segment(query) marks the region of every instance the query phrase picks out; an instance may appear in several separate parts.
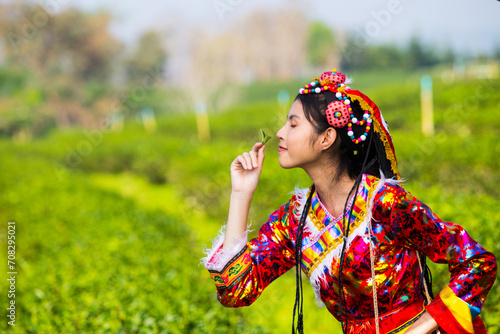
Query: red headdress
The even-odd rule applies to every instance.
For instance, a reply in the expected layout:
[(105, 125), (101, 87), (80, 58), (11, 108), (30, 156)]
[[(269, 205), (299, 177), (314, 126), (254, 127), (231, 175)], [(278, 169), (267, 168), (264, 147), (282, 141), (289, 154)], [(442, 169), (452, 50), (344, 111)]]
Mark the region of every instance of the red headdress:
[[(347, 148), (355, 155), (363, 161), (363, 166), (348, 197), (357, 190), (361, 181), (363, 172), (368, 170), (369, 166), (377, 160), (382, 175), (390, 178), (394, 177), (400, 180), (395, 152), (388, 126), (376, 104), (365, 95), (347, 86), (349, 82), (345, 75), (333, 68), (333, 71), (324, 73), (309, 84), (300, 89), (300, 94), (324, 94), (327, 104), (325, 115), (329, 125), (336, 128)], [(296, 244), (295, 249), (297, 268), (297, 289), (294, 310), (293, 329), (295, 334), (295, 314), (298, 309), (298, 319), (297, 326), (298, 332), (302, 333), (303, 323), (302, 305), (301, 274), (300, 265), (302, 254), (302, 236), (304, 223), (311, 201), (311, 197), (315, 189), (313, 184), (309, 193), (297, 230)], [(344, 315), (343, 304), (344, 289), (342, 285), (342, 271), (346, 250), (346, 244), (344, 242), (339, 265), (339, 305), (342, 316)], [(342, 228), (344, 240), (349, 234), (349, 224), (344, 222), (350, 221), (354, 205), (347, 211), (347, 200), (344, 209), (344, 221)], [(372, 156), (372, 160), (368, 164), (367, 162), (372, 144), (376, 150), (376, 156)], [(345, 332), (344, 321), (342, 320), (343, 332)]]
[[(334, 69), (330, 72), (324, 72), (321, 76), (299, 90), (300, 94), (320, 93), (324, 93), (327, 98), (328, 105), (325, 113), (329, 124), (333, 127), (339, 129), (344, 129), (354, 145), (363, 144), (368, 138), (370, 133), (374, 133), (383, 145), (383, 150), (378, 150), (379, 161), (381, 166), (390, 165), (391, 174), (400, 180), (395, 152), (388, 126), (376, 104), (365, 95), (357, 90), (353, 90), (347, 85), (349, 81), (344, 74)], [(355, 116), (351, 106), (356, 100), (363, 111), (362, 119), (359, 119)], [(361, 133), (359, 136), (355, 136), (355, 132)], [(335, 95), (329, 94), (325, 94), (329, 91)]]

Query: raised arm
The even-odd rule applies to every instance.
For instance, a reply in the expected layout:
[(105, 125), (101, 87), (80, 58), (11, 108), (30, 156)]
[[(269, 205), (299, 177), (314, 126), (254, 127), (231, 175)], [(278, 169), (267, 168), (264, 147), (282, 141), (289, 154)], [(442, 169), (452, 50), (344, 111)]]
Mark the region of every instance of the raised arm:
[(250, 203), (257, 185), (262, 168), (264, 157), (264, 147), (261, 143), (257, 143), (250, 152), (238, 156), (231, 165), (232, 185), (232, 193), (227, 227), (223, 227), (214, 241), (211, 249), (206, 251), (207, 256), (203, 260), (204, 265), (209, 271), (217, 289), (218, 300), (226, 307), (237, 307), (249, 305), (255, 301), (266, 287), (278, 277), (294, 266), (294, 238), (297, 226), (294, 214), (297, 199), (295, 195), (270, 216), (267, 222), (260, 228), (258, 237), (247, 242), (246, 228)]
[(232, 188), (226, 232), (223, 247), (225, 251), (230, 249), (244, 236), (246, 231), (250, 204), (257, 186), (262, 169), (265, 155), (264, 154), (265, 146), (261, 143), (256, 143), (250, 152), (246, 152), (236, 158), (232, 163), (230, 168), (231, 172), (231, 178)]

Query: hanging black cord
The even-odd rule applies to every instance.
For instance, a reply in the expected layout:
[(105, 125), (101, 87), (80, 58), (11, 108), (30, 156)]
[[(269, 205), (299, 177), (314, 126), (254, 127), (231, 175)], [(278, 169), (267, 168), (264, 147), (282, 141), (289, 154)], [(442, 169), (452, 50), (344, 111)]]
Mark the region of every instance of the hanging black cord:
[[(434, 299), (434, 295), (432, 289), (432, 274), (430, 269), (426, 262), (427, 257), (426, 255), (422, 253), (421, 260), (423, 264), (422, 266), (423, 284), (425, 284), (430, 295), (431, 299)], [(422, 287), (422, 292), (425, 296), (425, 287)], [(417, 256), (419, 256), (418, 253)]]
[[(301, 276), (302, 272), (301, 268), (302, 252), (302, 247), (303, 233), (305, 222), (311, 203), (312, 196), (315, 190), (314, 183), (310, 190), (310, 192), (305, 204), (297, 229), (295, 244), (296, 277), (296, 295), (293, 313), (292, 334), (303, 334), (303, 297), (302, 278)], [(297, 312), (297, 326), (295, 326), (295, 318)]]
[[(345, 261), (345, 257), (347, 245), (347, 241), (350, 231), (350, 222), (352, 218), (352, 211), (354, 206), (353, 202), (349, 211), (349, 216), (346, 223), (345, 216), (347, 209), (347, 205), (348, 201), (354, 189), (356, 191), (353, 196), (356, 196), (358, 189), (362, 179), (362, 175), (376, 162), (376, 157), (370, 161), (370, 162), (362, 171), (360, 175), (357, 179), (348, 196), (348, 198), (344, 207), (344, 222), (342, 227), (343, 229), (344, 241), (343, 245), (340, 259), (339, 264), (339, 304), (341, 316), (341, 321), (343, 333), (347, 333), (347, 311), (343, 312), (346, 304), (346, 299), (345, 294), (343, 290), (343, 283), (342, 276), (343, 266)], [(342, 319), (345, 315), (346, 320), (345, 323)]]
[(345, 258), (345, 251), (347, 242), (347, 233), (349, 232), (349, 228), (346, 229), (346, 225), (350, 221), (352, 210), (350, 210), (349, 218), (346, 223), (345, 215), (347, 207), (348, 202), (354, 189), (355, 189), (359, 186), (358, 179), (357, 179), (354, 186), (351, 189), (347, 198), (346, 203), (344, 207), (344, 213), (342, 229), (344, 238), (339, 266), (339, 276), (338, 280), (339, 284), (339, 300), (340, 316), (342, 327), (343, 334), (347, 332), (347, 310), (346, 313), (346, 322), (343, 321), (344, 314), (345, 300), (345, 296), (343, 292), (343, 288), (342, 275), (343, 265)]
[[(355, 189), (354, 196), (356, 195), (364, 173), (377, 161), (377, 157), (374, 157), (368, 165), (367, 163), (373, 139), (373, 132), (369, 139), (368, 145), (365, 156), (360, 173), (357, 178), (353, 186), (350, 191), (345, 203), (343, 212), (344, 214), (343, 219), (342, 230), (344, 238), (342, 248), (339, 266), (339, 275), (338, 279), (339, 285), (339, 300), (340, 316), (343, 334), (347, 332), (347, 310), (345, 310), (346, 300), (345, 294), (343, 290), (343, 283), (342, 276), (343, 266), (345, 261), (345, 257), (347, 242), (350, 230), (350, 223), (352, 216), (352, 212), (354, 205), (354, 201), (349, 211), (348, 218), (346, 222), (346, 216), (347, 206), (353, 192)], [(345, 322), (343, 319), (345, 313)]]

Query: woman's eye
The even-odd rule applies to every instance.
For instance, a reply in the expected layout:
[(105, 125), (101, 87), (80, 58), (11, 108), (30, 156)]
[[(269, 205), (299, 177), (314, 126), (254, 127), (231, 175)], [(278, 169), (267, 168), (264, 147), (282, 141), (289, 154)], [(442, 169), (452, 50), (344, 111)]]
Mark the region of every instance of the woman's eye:
[(292, 127), (290, 128), (293, 128), (297, 126), (294, 124), (289, 125)]

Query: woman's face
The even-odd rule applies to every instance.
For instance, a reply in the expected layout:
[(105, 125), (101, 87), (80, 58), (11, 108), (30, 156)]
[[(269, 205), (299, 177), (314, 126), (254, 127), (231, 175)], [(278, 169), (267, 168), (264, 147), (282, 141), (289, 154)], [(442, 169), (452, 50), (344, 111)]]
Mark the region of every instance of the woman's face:
[(292, 105), (288, 114), (286, 124), (277, 132), (277, 136), (280, 141), (279, 146), (279, 163), (281, 167), (286, 169), (298, 167), (306, 168), (310, 165), (318, 162), (322, 150), (316, 139), (318, 137), (315, 133), (313, 125), (305, 118), (302, 105), (297, 99)]

